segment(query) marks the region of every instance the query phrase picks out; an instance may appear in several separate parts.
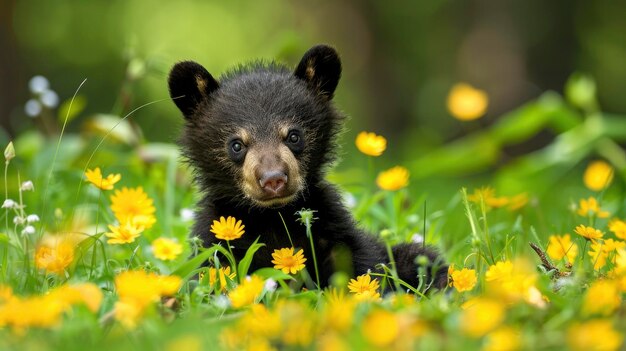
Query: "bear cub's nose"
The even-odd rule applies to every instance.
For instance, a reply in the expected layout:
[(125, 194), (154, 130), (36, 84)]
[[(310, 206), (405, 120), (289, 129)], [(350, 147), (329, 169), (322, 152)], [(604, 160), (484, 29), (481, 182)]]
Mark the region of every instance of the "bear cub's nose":
[(284, 172), (280, 171), (268, 171), (263, 173), (259, 180), (260, 185), (263, 190), (269, 195), (274, 196), (278, 196), (285, 186), (288, 180), (287, 176)]

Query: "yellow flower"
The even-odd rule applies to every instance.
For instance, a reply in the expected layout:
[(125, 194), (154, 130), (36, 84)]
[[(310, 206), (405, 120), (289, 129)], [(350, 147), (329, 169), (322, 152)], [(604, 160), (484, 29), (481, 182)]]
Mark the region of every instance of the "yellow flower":
[(590, 240), (594, 241), (603, 237), (603, 233), (599, 230), (589, 226), (580, 225), (575, 228), (575, 232), (580, 235), (584, 237), (588, 240)]
[(324, 325), (341, 332), (345, 332), (352, 326), (354, 311), (356, 307), (356, 303), (355, 299), (350, 298), (345, 295), (343, 290), (332, 289), (329, 291), (325, 292), (326, 302), (323, 309)]
[(626, 240), (626, 222), (623, 221), (619, 219), (614, 219), (609, 222), (608, 226), (609, 230), (615, 234), (615, 236), (623, 240)]
[(134, 242), (136, 238), (140, 236), (143, 230), (143, 227), (138, 227), (129, 220), (122, 225), (115, 226), (111, 225), (108, 226), (111, 232), (104, 233), (106, 237), (108, 237), (107, 243), (112, 244), (121, 244), (130, 243)]
[(229, 241), (230, 240), (234, 240), (239, 238), (245, 233), (244, 229), (246, 225), (243, 225), (241, 220), (237, 221), (235, 218), (230, 216), (226, 219), (222, 216), (219, 221), (214, 220), (212, 225), (210, 231), (215, 234), (216, 238)]
[(351, 279), (348, 285), (349, 291), (355, 294), (356, 300), (375, 300), (380, 299), (380, 294), (378, 291), (379, 287), (379, 283), (377, 279), (372, 279), (369, 274), (359, 275), (356, 279)]
[(363, 322), (362, 329), (363, 335), (368, 342), (373, 345), (380, 348), (388, 346), (400, 335), (400, 326), (398, 320), (394, 314), (385, 310), (375, 310), (367, 316)]
[(500, 261), (495, 264), (490, 266), (485, 274), (485, 280), (488, 282), (494, 282), (501, 283), (508, 280), (512, 276), (513, 268), (513, 262), (506, 260), (508, 261)]
[(183, 249), (182, 245), (176, 241), (171, 239), (162, 237), (157, 239), (152, 242), (152, 247), (153, 253), (155, 257), (161, 260), (174, 260), (182, 253)]
[[(474, 189), (474, 193), (467, 196), (468, 201), (475, 203), (480, 205), (482, 200), (484, 202), (487, 208), (498, 208), (506, 206), (510, 204), (509, 198), (503, 197), (495, 197), (495, 191), (492, 187), (486, 186), (478, 189)], [(520, 206), (520, 203), (517, 203), (510, 205), (513, 210), (520, 208), (523, 204)], [(517, 198), (516, 201), (520, 201)]]
[(37, 268), (42, 269), (48, 272), (60, 275), (64, 273), (66, 269), (74, 261), (74, 245), (70, 241), (61, 239), (55, 242), (51, 245), (42, 245), (37, 248), (35, 255), (35, 264)]
[(237, 308), (253, 304), (258, 299), (261, 294), (263, 290), (264, 284), (264, 280), (256, 275), (252, 275), (231, 291), (228, 295), (234, 308)]
[(524, 207), (528, 202), (528, 194), (526, 193), (521, 193), (513, 196), (509, 199), (508, 210), (513, 211), (519, 210), (520, 209)]
[(201, 338), (197, 335), (191, 334), (187, 334), (179, 336), (172, 340), (166, 343), (165, 347), (165, 351), (178, 351), (182, 350), (189, 351), (203, 351), (203, 342)]
[(571, 241), (570, 234), (566, 234), (562, 236), (551, 235), (549, 239), (549, 243), (546, 251), (550, 258), (556, 260), (560, 260), (566, 257), (568, 262), (572, 265), (578, 253), (578, 246)]
[(460, 326), (463, 333), (472, 337), (481, 337), (493, 330), (504, 320), (505, 314), (505, 305), (499, 300), (480, 297), (468, 301), (462, 305), (463, 310), (460, 319)]
[(622, 241), (610, 239), (607, 239), (603, 241), (604, 246), (604, 250), (608, 252), (617, 251), (626, 248), (626, 243)]
[(581, 216), (585, 217), (590, 216), (596, 216), (599, 218), (608, 218), (610, 213), (601, 209), (597, 201), (594, 197), (589, 197), (587, 200), (583, 199), (580, 200), (580, 205), (577, 213)]
[(484, 347), (483, 346), (483, 351), (509, 351), (520, 350), (522, 342), (521, 336), (519, 330), (507, 326), (503, 326), (493, 331), (486, 336), (486, 343)]
[(405, 168), (401, 166), (396, 166), (392, 168), (382, 172), (377, 176), (376, 182), (379, 188), (390, 191), (395, 191), (403, 188), (407, 186), (409, 182), (409, 171)]
[(115, 303), (113, 312), (115, 319), (119, 321), (124, 327), (131, 329), (135, 328), (138, 322), (142, 317), (145, 310), (145, 306), (139, 304), (132, 300), (121, 299)]
[(136, 271), (125, 271), (119, 274), (115, 278), (115, 286), (119, 297), (123, 300), (132, 302), (142, 306), (158, 301), (160, 297), (173, 295), (180, 288), (182, 281), (178, 276), (163, 276), (152, 273), (148, 273), (142, 270)]
[(584, 173), (583, 180), (586, 187), (594, 191), (600, 191), (606, 187), (610, 184), (613, 178), (614, 172), (613, 167), (604, 161), (598, 160), (590, 163), (587, 167)]
[(451, 279), (450, 287), (451, 286), (455, 287), (458, 292), (462, 292), (472, 290), (475, 286), (477, 282), (477, 278), (476, 271), (472, 269), (463, 268), (462, 270), (455, 270), (452, 264), (449, 268), (449, 275)]
[(586, 315), (598, 314), (607, 316), (613, 313), (621, 305), (621, 294), (617, 282), (609, 280), (598, 280), (591, 285), (587, 291), (583, 303), (582, 312)]
[(484, 91), (477, 89), (466, 83), (458, 83), (452, 87), (447, 98), (447, 107), (452, 116), (459, 120), (466, 121), (478, 119), (484, 115), (487, 109), (488, 103), (488, 96)]
[(219, 286), (214, 287), (217, 289), (218, 287), (221, 292), (226, 291), (227, 285), (226, 277), (228, 277), (231, 281), (235, 279), (237, 273), (233, 272), (231, 275), (231, 266), (225, 267), (220, 267), (219, 270), (213, 267), (208, 268), (209, 280), (209, 285), (214, 286), (219, 280)]
[(357, 147), (359, 151), (367, 155), (372, 156), (379, 156), (385, 151), (387, 142), (385, 138), (374, 133), (364, 131), (359, 133), (357, 137), (355, 142)]
[(275, 311), (277, 310), (271, 311), (268, 308), (262, 304), (253, 304), (246, 314), (240, 319), (236, 329), (267, 338), (271, 338), (276, 337), (280, 334), (282, 325), (280, 314)]
[(103, 190), (109, 190), (113, 189), (115, 183), (117, 183), (121, 178), (121, 174), (110, 174), (105, 178), (103, 178), (100, 168), (98, 166), (93, 170), (88, 169), (85, 173), (85, 176), (89, 182), (90, 182), (95, 186)]
[(578, 351), (601, 350), (617, 350), (623, 342), (623, 334), (614, 329), (610, 320), (597, 320), (592, 320), (582, 323), (575, 323), (568, 329), (567, 338), (568, 346), (573, 350)]
[(111, 197), (111, 208), (115, 216), (120, 223), (130, 222), (137, 227), (143, 227), (144, 229), (148, 229), (152, 227), (157, 220), (154, 216), (155, 208), (153, 205), (153, 200), (147, 196), (142, 187), (131, 189), (124, 187), (121, 191), (117, 189)]
[(79, 283), (81, 284), (63, 285), (50, 291), (48, 295), (57, 301), (66, 304), (66, 308), (68, 308), (72, 305), (80, 304), (84, 304), (93, 314), (99, 310), (103, 298), (103, 294), (99, 287), (92, 283)]
[(271, 262), (275, 264), (274, 268), (282, 271), (287, 274), (294, 274), (301, 270), (305, 267), (304, 263), (306, 260), (303, 255), (303, 249), (300, 249), (294, 256), (294, 248), (283, 248), (279, 250), (275, 250), (272, 254), (273, 259)]
[(595, 270), (599, 270), (606, 265), (606, 260), (608, 256), (608, 252), (604, 248), (603, 243), (593, 241), (591, 244), (591, 248), (588, 254), (592, 257), (592, 261)]

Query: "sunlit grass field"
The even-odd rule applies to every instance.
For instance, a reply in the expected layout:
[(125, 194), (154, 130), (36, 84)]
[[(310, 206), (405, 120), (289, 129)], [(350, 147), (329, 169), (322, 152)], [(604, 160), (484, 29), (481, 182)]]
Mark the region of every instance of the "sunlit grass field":
[[(275, 251), (275, 266), (249, 272), (249, 262), (264, 240), (260, 236), (243, 260), (236, 262), (227, 246), (201, 247), (198, 238), (188, 238), (196, 195), (189, 170), (180, 162), (176, 145), (143, 141), (139, 127), (132, 122), (132, 112), (125, 116), (98, 115), (90, 119), (81, 133), (58, 133), (47, 136), (37, 131), (26, 132), (6, 146), (0, 243), (0, 350), (283, 350), (518, 350), (614, 350), (623, 347), (625, 324), (623, 298), (626, 288), (626, 201), (624, 194), (626, 155), (621, 146), (626, 140), (624, 117), (600, 112), (591, 79), (574, 75), (563, 96), (552, 91), (499, 118), (496, 123), (426, 153), (415, 149), (400, 160), (388, 159), (386, 149), (396, 141), (362, 133), (342, 147), (349, 163), (328, 175), (345, 190), (345, 202), (363, 227), (389, 245), (411, 241), (436, 246), (449, 264), (449, 286), (443, 291), (428, 291), (428, 282), (413, 288), (394, 278), (394, 264), (380, 267), (384, 274), (373, 273), (355, 278), (337, 273), (328, 289), (318, 289), (314, 271), (306, 271), (303, 263), (317, 258), (303, 257), (298, 247)], [(453, 87), (447, 102), (451, 115), (467, 124), (483, 115), (488, 103), (485, 94), (465, 84)], [(545, 128), (557, 135), (548, 146), (503, 163), (499, 158), (505, 148), (528, 140)], [(63, 131), (80, 109), (70, 98), (59, 108), (41, 111), (38, 119)], [(226, 241), (252, 235), (238, 219), (230, 217), (214, 223), (210, 231)], [(297, 213), (280, 213), (286, 217), (295, 216), (315, 236), (315, 212), (307, 208)]]

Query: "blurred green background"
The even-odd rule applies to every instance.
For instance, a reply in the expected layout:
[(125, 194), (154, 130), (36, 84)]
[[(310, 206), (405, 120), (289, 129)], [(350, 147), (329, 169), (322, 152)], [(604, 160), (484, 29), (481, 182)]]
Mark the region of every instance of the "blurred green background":
[[(56, 134), (66, 113), (63, 103), (69, 100), (85, 78), (66, 130), (83, 133), (99, 128), (106, 130), (114, 120), (100, 119), (94, 127), (94, 116), (125, 116), (139, 106), (156, 101), (130, 115), (131, 144), (175, 141), (182, 120), (168, 96), (166, 79), (169, 68), (178, 60), (197, 60), (216, 76), (241, 62), (257, 58), (276, 59), (294, 67), (306, 49), (320, 42), (334, 45), (342, 56), (344, 71), (336, 96), (337, 105), (350, 117), (344, 139), (344, 157), (336, 178), (348, 182), (355, 167), (364, 165), (353, 147), (354, 136), (363, 129), (383, 135), (390, 141), (385, 159), (378, 161), (380, 167), (402, 163), (410, 167), (413, 184), (434, 191), (445, 187), (447, 195), (456, 192), (461, 184), (484, 184), (482, 176), (504, 168), (497, 182), (512, 193), (523, 189), (531, 174), (545, 179), (544, 167), (550, 171), (543, 188), (550, 189), (566, 175), (575, 173), (578, 184), (585, 162), (596, 157), (607, 158), (619, 171), (626, 161), (620, 146), (626, 134), (619, 122), (626, 110), (626, 64), (626, 45), (624, 41), (626, 3), (609, 1), (392, 1), (166, 1), (4, 0), (0, 6), (0, 111), (2, 144), (26, 131), (39, 130), (48, 135)], [(446, 96), (456, 82), (467, 82), (489, 94), (487, 115), (476, 121), (462, 122), (452, 118), (446, 108)], [(62, 107), (44, 108), (40, 115), (53, 115), (57, 125), (46, 125), (45, 119), (28, 117), (24, 107), (33, 96), (27, 84), (36, 74), (46, 77)], [(580, 145), (555, 146), (556, 136), (578, 126), (584, 131), (590, 129), (581, 122), (600, 111), (620, 117), (611, 128), (602, 126), (596, 134), (569, 137), (580, 141)], [(569, 78), (575, 71), (587, 74), (577, 87), (596, 95), (589, 104), (566, 104), (560, 96)], [(605, 137), (609, 128), (616, 142), (604, 148), (593, 143)], [(540, 151), (541, 164), (521, 157)], [(549, 159), (551, 145), (561, 157)]]

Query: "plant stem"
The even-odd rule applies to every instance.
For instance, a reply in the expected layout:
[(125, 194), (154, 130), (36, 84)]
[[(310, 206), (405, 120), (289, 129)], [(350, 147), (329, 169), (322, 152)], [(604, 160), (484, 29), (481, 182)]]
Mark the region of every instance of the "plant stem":
[(318, 267), (315, 250), (312, 234), (311, 229), (311, 224), (309, 219), (308, 218), (305, 222), (306, 232), (307, 236), (309, 237), (312, 253), (316, 278), (317, 287), (319, 288), (321, 285), (320, 286), (320, 281)]
[(400, 285), (399, 282), (399, 277), (397, 273), (395, 260), (393, 254), (391, 246), (387, 241), (385, 241), (385, 245), (389, 259), (389, 264), (392, 268), (390, 270), (393, 278), (394, 284), (397, 292), (401, 291)]

